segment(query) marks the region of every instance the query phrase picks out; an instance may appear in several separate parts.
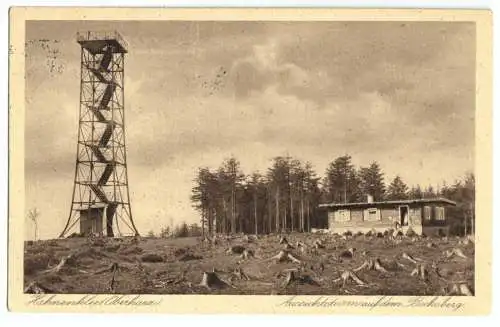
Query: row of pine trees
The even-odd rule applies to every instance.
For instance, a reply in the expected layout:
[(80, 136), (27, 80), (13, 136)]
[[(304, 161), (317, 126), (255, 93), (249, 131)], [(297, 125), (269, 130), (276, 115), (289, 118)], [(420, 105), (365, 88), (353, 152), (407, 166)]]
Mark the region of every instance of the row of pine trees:
[(194, 206), (201, 214), (202, 233), (253, 233), (257, 234), (279, 232), (284, 230), (304, 232), (316, 228), (327, 228), (326, 213), (318, 208), (318, 204), (331, 202), (340, 203), (365, 202), (368, 194), (372, 195), (375, 201), (415, 198), (428, 198), (440, 196), (456, 201), (458, 205), (447, 214), (453, 218), (456, 232), (473, 225), (473, 210), (475, 187), (474, 175), (469, 173), (452, 185), (427, 186), (423, 189), (419, 184), (409, 187), (398, 175), (386, 186), (384, 173), (378, 162), (372, 162), (369, 166), (356, 168), (348, 154), (335, 159), (329, 164), (323, 177), (319, 177), (311, 164), (289, 156), (280, 156), (273, 158), (267, 171), (246, 174), (242, 171), (239, 161), (233, 157), (227, 159), (215, 170), (203, 167), (198, 170), (192, 191), (191, 200)]

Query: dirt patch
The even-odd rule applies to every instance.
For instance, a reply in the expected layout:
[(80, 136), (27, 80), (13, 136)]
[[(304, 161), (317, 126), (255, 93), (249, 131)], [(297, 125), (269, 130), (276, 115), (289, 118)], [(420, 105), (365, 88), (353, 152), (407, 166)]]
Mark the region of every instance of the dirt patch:
[(132, 255), (141, 254), (143, 251), (143, 249), (139, 247), (135, 246), (128, 246), (130, 247), (125, 246), (121, 246), (117, 253), (119, 253), (123, 255)]
[(119, 244), (110, 244), (106, 246), (105, 246), (104, 250), (108, 252), (116, 252), (120, 249), (121, 245)]
[(53, 255), (46, 253), (37, 253), (30, 255), (25, 255), (24, 262), (24, 275), (31, 275), (39, 271), (44, 270), (48, 268), (50, 264), (55, 264), (55, 259)]
[(202, 256), (191, 253), (186, 253), (180, 256), (179, 256), (178, 260), (181, 261), (199, 260), (203, 259), (203, 257)]
[(79, 261), (87, 259), (98, 260), (108, 257), (108, 255), (96, 248), (90, 247), (88, 247), (74, 253), (73, 256), (73, 260), (71, 261)]
[(178, 248), (173, 251), (175, 252), (173, 252), (176, 257), (181, 257), (186, 254), (189, 250), (188, 248)]
[(37, 279), (43, 285), (50, 285), (59, 284), (64, 282), (63, 278), (57, 274), (48, 274), (43, 276)]

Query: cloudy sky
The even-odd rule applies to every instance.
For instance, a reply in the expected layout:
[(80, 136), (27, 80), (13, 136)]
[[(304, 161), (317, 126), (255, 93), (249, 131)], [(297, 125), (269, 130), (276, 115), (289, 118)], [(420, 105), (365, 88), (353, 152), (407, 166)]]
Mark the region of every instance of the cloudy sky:
[[(70, 209), (75, 163), (79, 98), (80, 48), (76, 41), (76, 32), (90, 30), (118, 30), (129, 43), (125, 69), (125, 87), (129, 175), (133, 214), (139, 231), (145, 233), (153, 228), (183, 221), (194, 222), (199, 218), (189, 202), (190, 189), (198, 166), (217, 167), (224, 158), (233, 155), (240, 159), (244, 171), (265, 170), (273, 156), (288, 154), (312, 162), (319, 174), (323, 174), (328, 163), (339, 155), (350, 154), (356, 165), (367, 165), (373, 160), (380, 162), (388, 180), (399, 174), (409, 185), (452, 182), (467, 170), (473, 169), (475, 96), (475, 26), (469, 23), (338, 22), (51, 22), (37, 21), (26, 24), (26, 207), (40, 209), (40, 235), (45, 238), (55, 237), (62, 230)], [(25, 235), (32, 236), (32, 231), (28, 228)]]

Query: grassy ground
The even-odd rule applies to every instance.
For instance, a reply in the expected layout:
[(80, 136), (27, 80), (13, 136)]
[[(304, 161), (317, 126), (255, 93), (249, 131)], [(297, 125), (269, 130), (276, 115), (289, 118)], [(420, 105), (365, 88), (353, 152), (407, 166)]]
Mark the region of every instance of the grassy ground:
[[(36, 284), (50, 293), (196, 294), (251, 294), (380, 295), (447, 295), (454, 284), (466, 284), (470, 290), (474, 291), (474, 243), (462, 244), (460, 239), (403, 238), (398, 240), (361, 235), (346, 239), (339, 236), (295, 233), (285, 236), (294, 248), (287, 250), (301, 263), (268, 261), (284, 248), (277, 235), (260, 236), (256, 239), (241, 236), (218, 240), (216, 245), (193, 238), (167, 239), (154, 238), (128, 239), (99, 239), (92, 241), (85, 238), (75, 238), (25, 243), (24, 258), (25, 286)], [(337, 280), (344, 271), (353, 271), (366, 261), (378, 259), (387, 272), (364, 269), (354, 272), (366, 285), (359, 285), (351, 280), (344, 284)], [(214, 272), (225, 284), (209, 288), (200, 285), (204, 272)], [(225, 254), (228, 247), (241, 245), (255, 253), (254, 257), (243, 259), (237, 254)], [(410, 275), (418, 264), (424, 264), (428, 273), (426, 279)], [(447, 258), (444, 251), (459, 248), (468, 258), (457, 257)], [(287, 283), (287, 269), (294, 269), (297, 280)], [(341, 253), (350, 248), (356, 249), (352, 258), (342, 258)], [(316, 239), (321, 239), (325, 247), (316, 250), (310, 247)], [(306, 243), (307, 250), (303, 252), (296, 248), (297, 240)], [(420, 261), (416, 264), (402, 257), (403, 252)], [(233, 273), (239, 269), (249, 278), (242, 278)], [(58, 269), (54, 268), (70, 255)]]

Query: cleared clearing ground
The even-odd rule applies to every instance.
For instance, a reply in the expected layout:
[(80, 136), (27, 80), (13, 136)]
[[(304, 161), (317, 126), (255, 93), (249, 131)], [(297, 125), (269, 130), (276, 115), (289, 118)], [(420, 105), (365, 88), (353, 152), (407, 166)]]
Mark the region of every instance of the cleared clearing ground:
[[(218, 238), (215, 245), (197, 238), (162, 239), (158, 238), (142, 238), (137, 241), (131, 238), (89, 240), (85, 238), (75, 238), (25, 243), (24, 259), (25, 287), (27, 292), (37, 292), (37, 286), (48, 293), (112, 293), (135, 294), (268, 294), (363, 295), (459, 295), (464, 288), (474, 293), (474, 244), (457, 238), (444, 239), (416, 238), (393, 239), (389, 237), (381, 237), (360, 235), (345, 239), (337, 235), (307, 234), (296, 234), (285, 235), (291, 247), (286, 251), (301, 262), (268, 260), (285, 248), (277, 235), (260, 236), (256, 239), (243, 236), (228, 238)], [(239, 245), (249, 249), (255, 254), (244, 260), (239, 254), (226, 254), (227, 249)], [(355, 248), (353, 258), (345, 258), (341, 254), (350, 248)], [(200, 285), (204, 272), (208, 272), (209, 287)], [(358, 282), (350, 278), (344, 283), (341, 276), (347, 277), (349, 271), (359, 278)], [(213, 270), (222, 282), (210, 283)], [(324, 247), (317, 249), (312, 246), (319, 239)], [(297, 241), (304, 242), (305, 250), (297, 248)], [(383, 269), (372, 269), (375, 262)], [(403, 253), (409, 255), (410, 259), (404, 258)], [(459, 255), (450, 253), (457, 250)], [(357, 269), (365, 263), (365, 268)], [(414, 273), (424, 271), (424, 275)]]

